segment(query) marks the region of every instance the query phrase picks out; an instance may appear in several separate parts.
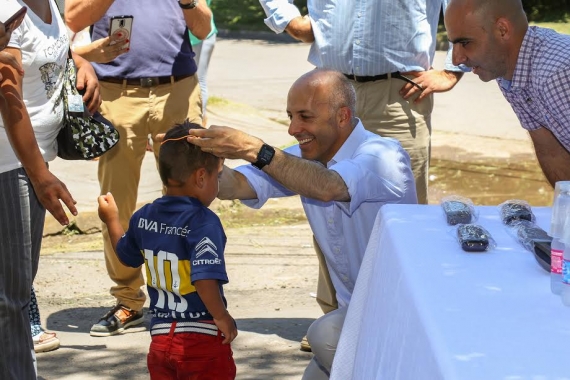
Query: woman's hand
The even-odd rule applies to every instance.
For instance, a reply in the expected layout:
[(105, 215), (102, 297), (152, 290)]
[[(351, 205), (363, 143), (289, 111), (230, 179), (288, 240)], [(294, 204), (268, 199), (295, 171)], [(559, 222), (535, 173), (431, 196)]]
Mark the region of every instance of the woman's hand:
[(97, 40), (87, 45), (74, 47), (74, 52), (78, 54), (88, 61), (98, 63), (107, 63), (112, 61), (120, 55), (129, 51), (128, 44), (128, 40), (114, 40), (110, 37), (106, 37)]

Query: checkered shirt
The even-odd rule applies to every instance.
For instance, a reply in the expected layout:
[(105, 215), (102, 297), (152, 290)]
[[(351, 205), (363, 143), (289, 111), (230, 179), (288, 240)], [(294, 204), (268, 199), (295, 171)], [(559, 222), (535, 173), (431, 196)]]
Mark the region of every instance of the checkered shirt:
[(511, 82), (501, 78), (497, 79), (501, 90), (525, 129), (532, 130), (544, 127), (552, 132), (566, 150), (570, 151), (570, 35), (560, 34), (550, 29), (535, 27), (529, 27), (523, 41), (519, 54), (513, 77)]

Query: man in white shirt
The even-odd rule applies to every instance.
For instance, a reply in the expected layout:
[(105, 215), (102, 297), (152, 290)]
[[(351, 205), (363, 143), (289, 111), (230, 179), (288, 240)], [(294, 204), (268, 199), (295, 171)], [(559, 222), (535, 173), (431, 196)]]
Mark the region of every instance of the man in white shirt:
[(220, 157), (245, 160), (253, 163), (233, 169), (225, 167), (220, 180), (219, 199), (240, 199), (250, 207), (259, 208), (270, 198), (300, 195), (307, 218), (317, 241), (323, 252), (336, 292), (339, 308), (316, 320), (309, 329), (308, 338), (315, 356), (305, 371), (303, 379), (328, 379), (343, 322), (377, 212), (382, 205), (388, 203), (418, 203), (408, 155), (396, 140), (381, 137), (365, 130), (360, 120), (355, 117), (356, 95), (352, 84), (342, 73), (325, 69), (316, 69), (298, 78), (288, 93), (287, 112), (290, 120), (289, 133), (300, 143), (284, 150), (272, 147), (255, 137), (231, 128), (213, 126), (208, 130), (191, 130), (189, 141)]
[[(395, 138), (409, 154), (419, 203), (428, 204), (428, 174), (431, 144), (431, 116), (434, 102), (433, 93), (451, 90), (462, 76), (461, 70), (452, 64), (449, 52), (443, 70), (432, 67), (435, 55), (439, 17), (449, 0), (361, 0), (357, 2), (333, 0), (307, 0), (308, 15), (303, 16), (292, 0), (259, 0), (267, 16), (264, 23), (276, 33), (286, 32), (299, 41), (312, 43), (308, 61), (317, 67), (340, 71), (350, 79), (357, 92), (356, 115), (362, 122), (366, 129), (381, 136)], [(321, 264), (317, 292), (317, 301), (325, 313), (335, 308), (334, 293), (326, 272)], [(301, 350), (311, 349), (302, 341)], [(318, 246), (314, 247), (319, 255)]]

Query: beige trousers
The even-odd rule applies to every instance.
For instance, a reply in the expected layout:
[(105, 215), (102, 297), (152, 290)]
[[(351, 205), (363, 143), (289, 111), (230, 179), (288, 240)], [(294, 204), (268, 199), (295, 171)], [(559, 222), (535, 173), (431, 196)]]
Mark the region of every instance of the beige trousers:
[[(126, 231), (130, 219), (136, 207), (141, 167), (146, 151), (147, 137), (150, 133), (153, 138), (158, 134), (165, 132), (177, 123), (183, 122), (186, 118), (201, 125), (201, 95), (197, 79), (195, 75), (177, 82), (146, 88), (100, 81), (102, 99), (101, 112), (104, 117), (111, 121), (120, 133), (120, 140), (117, 146), (99, 159), (98, 174), (101, 194), (112, 193), (118, 206), (121, 225)], [(124, 266), (118, 259), (112, 247), (106, 226), (103, 224), (104, 251), (108, 275), (117, 284), (110, 289), (110, 294), (116, 298), (117, 302), (137, 311), (142, 309), (146, 297), (140, 288), (144, 283), (141, 268), (132, 268)], [(154, 159), (158, 159), (160, 144), (154, 144)]]
[(390, 78), (386, 80), (362, 83), (352, 81), (356, 91), (357, 99), (357, 107), (356, 116), (360, 118), (365, 128), (370, 131), (384, 137), (391, 137), (397, 139), (408, 153), (411, 159), (412, 168), (415, 179), (418, 203), (427, 205), (428, 174), (431, 144), (431, 115), (433, 108), (433, 95), (429, 95), (418, 104), (412, 102), (416, 97), (407, 100), (403, 99), (399, 92), (406, 82), (399, 79)]

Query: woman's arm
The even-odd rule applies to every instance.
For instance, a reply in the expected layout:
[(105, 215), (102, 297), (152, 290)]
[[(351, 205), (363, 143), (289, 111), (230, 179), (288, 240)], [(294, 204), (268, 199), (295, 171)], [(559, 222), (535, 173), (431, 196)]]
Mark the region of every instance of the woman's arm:
[[(67, 225), (69, 221), (60, 201), (66, 205), (73, 215), (77, 215), (75, 201), (64, 184), (50, 172), (40, 152), (26, 107), (24, 103), (22, 89), (22, 75), (13, 67), (4, 63), (0, 62), (0, 74), (4, 79), (0, 84), (0, 110), (7, 135), (13, 150), (25, 169), (40, 202), (62, 225)], [(20, 67), (22, 63), (21, 50), (8, 47), (5, 51), (15, 58)]]

